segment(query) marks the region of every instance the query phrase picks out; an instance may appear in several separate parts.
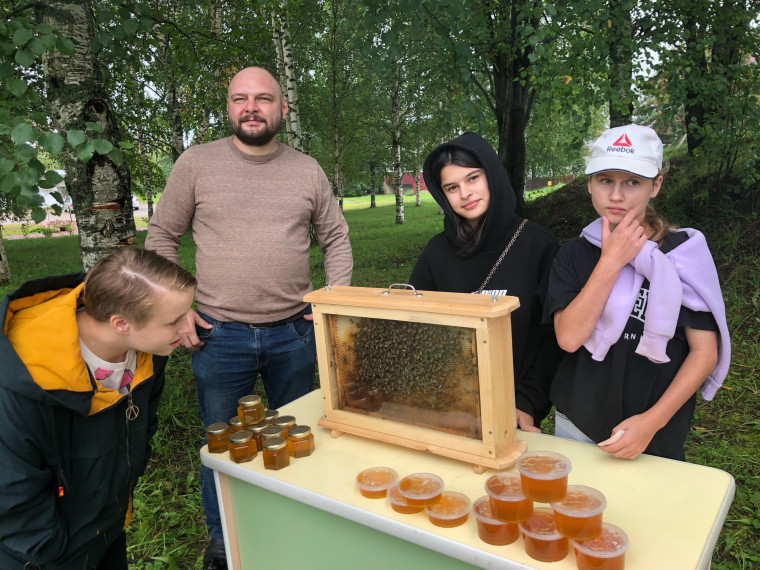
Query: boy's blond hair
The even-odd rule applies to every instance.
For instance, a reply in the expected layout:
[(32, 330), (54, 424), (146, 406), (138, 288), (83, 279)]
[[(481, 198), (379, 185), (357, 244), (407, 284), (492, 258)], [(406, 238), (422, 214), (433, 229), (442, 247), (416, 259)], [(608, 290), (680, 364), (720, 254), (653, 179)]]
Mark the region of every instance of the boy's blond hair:
[(194, 289), (197, 283), (195, 277), (185, 269), (152, 251), (133, 247), (128, 247), (119, 250), (99, 260), (86, 275), (82, 295), (82, 301), (86, 311), (95, 321), (106, 322), (111, 316), (118, 314), (138, 326), (147, 322), (154, 315), (156, 290), (185, 291)]

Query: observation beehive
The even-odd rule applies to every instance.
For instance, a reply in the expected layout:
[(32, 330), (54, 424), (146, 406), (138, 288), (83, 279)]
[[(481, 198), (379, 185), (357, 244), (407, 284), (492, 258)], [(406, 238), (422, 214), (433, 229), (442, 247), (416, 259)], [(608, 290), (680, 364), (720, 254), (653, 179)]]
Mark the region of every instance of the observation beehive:
[(525, 443), (516, 438), (516, 425), (510, 313), (520, 305), (517, 298), (440, 292), (337, 286), (311, 292), (303, 299), (312, 304), (323, 407), (319, 425), (332, 429), (334, 437), (346, 432), (449, 457), (471, 463), (480, 472), (487, 468), (508, 468), (525, 449)]

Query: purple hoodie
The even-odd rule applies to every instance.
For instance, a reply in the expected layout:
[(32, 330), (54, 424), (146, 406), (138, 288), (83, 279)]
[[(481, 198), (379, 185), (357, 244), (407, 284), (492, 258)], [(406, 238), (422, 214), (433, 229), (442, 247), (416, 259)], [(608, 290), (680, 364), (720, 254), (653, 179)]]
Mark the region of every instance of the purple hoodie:
[[(635, 352), (657, 363), (669, 362), (665, 348), (675, 332), (681, 305), (695, 311), (712, 312), (718, 326), (720, 339), (717, 365), (702, 385), (701, 392), (705, 400), (711, 400), (724, 380), (729, 367), (731, 350), (724, 304), (716, 268), (703, 234), (696, 229), (681, 229), (690, 237), (687, 241), (666, 254), (661, 253), (655, 242), (648, 241), (634, 259), (621, 270), (594, 330), (584, 344), (594, 360), (602, 361), (611, 346), (620, 338), (645, 278), (650, 282), (649, 294), (644, 322), (644, 332)], [(600, 248), (602, 223), (600, 217), (583, 229), (581, 237)]]

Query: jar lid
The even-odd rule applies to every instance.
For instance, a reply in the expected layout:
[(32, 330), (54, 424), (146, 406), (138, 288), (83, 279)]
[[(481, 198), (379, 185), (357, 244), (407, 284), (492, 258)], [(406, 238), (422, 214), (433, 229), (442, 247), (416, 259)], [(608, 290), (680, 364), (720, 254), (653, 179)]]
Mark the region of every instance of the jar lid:
[(262, 421), (252, 425), (247, 425), (247, 429), (255, 433), (261, 433), (265, 428), (270, 427), (269, 423), (265, 420)]
[(261, 403), (261, 396), (253, 394), (255, 395), (248, 395), (243, 397), (238, 400), (238, 404), (241, 406), (248, 406), (255, 405)]
[(243, 426), (243, 423), (238, 416), (234, 416), (228, 420), (229, 425), (232, 426), (238, 427)]
[(253, 434), (247, 430), (243, 430), (230, 435), (229, 439), (230, 443), (234, 443), (236, 444), (240, 443), (244, 443), (251, 440)]
[(268, 420), (272, 420), (277, 417), (278, 417), (280, 411), (276, 410), (266, 410), (265, 413), (265, 419)]
[(283, 433), (283, 429), (278, 426), (267, 426), (261, 430), (262, 437), (266, 439), (278, 437), (282, 437)]
[(225, 422), (217, 422), (210, 424), (206, 429), (206, 433), (214, 435), (219, 435), (225, 432), (229, 429), (229, 425)]
[(606, 499), (603, 493), (594, 488), (583, 485), (568, 485), (565, 497), (559, 501), (551, 503), (551, 507), (557, 512), (569, 517), (579, 517), (586, 518), (598, 515), (604, 511), (606, 507)]
[(311, 434), (311, 430), (310, 426), (304, 425), (296, 425), (298, 426), (291, 427), (288, 432), (288, 436), (295, 439), (305, 438)]
[(263, 443), (263, 449), (273, 451), (281, 449), (286, 447), (287, 443), (285, 439), (281, 437), (271, 437), (273, 438), (266, 439)]
[(567, 476), (571, 470), (571, 462), (566, 456), (552, 451), (528, 451), (519, 456), (516, 461), (516, 469), (522, 475), (531, 479), (550, 480), (560, 479)]
[(280, 426), (285, 426), (295, 424), (296, 420), (295, 416), (289, 415), (282, 416), (278, 416), (274, 421), (273, 425)]
[(561, 539), (564, 536), (557, 530), (554, 518), (554, 513), (552, 509), (544, 507), (534, 508), (533, 514), (525, 521), (519, 523), (520, 530), (526, 535), (536, 540), (548, 541)]

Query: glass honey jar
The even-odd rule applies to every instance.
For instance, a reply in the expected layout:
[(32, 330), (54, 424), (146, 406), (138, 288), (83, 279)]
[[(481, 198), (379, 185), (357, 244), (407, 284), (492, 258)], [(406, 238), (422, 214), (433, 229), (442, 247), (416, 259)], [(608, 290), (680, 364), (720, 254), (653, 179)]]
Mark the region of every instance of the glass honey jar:
[(247, 430), (245, 430), (229, 435), (229, 447), (230, 459), (236, 463), (240, 463), (252, 461), (256, 457), (257, 453), (256, 445), (251, 432)]
[(245, 424), (242, 422), (238, 416), (234, 416), (228, 420), (229, 428), (229, 434), (231, 434), (245, 430), (246, 428)]
[(264, 418), (265, 409), (263, 404), (259, 395), (248, 395), (238, 399), (238, 416), (245, 425), (253, 425), (261, 422)]
[(281, 437), (274, 437), (265, 440), (263, 443), (263, 460), (265, 469), (279, 470), (290, 465), (290, 457), (286, 440)]
[(286, 437), (281, 427), (272, 425), (264, 427), (261, 431), (262, 441), (265, 441), (272, 438), (279, 437), (284, 439)]
[(277, 410), (271, 410), (267, 409), (269, 410), (265, 410), (265, 421), (266, 421), (271, 425), (272, 425), (274, 421), (279, 415), (279, 411)]
[(315, 445), (314, 436), (309, 426), (305, 425), (299, 425), (291, 427), (288, 431), (287, 445), (290, 456), (297, 458), (306, 457), (312, 454), (315, 449)]
[(227, 423), (223, 422), (217, 422), (209, 425), (206, 429), (206, 439), (209, 453), (222, 453), (228, 450), (228, 445), (229, 427)]
[(268, 422), (264, 419), (263, 421), (253, 425), (246, 427), (253, 435), (253, 439), (255, 440), (258, 451), (263, 451), (263, 435), (262, 433), (264, 429), (270, 427)]
[(291, 415), (285, 415), (283, 416), (279, 416), (275, 418), (272, 425), (280, 427), (283, 429), (283, 437), (287, 437), (288, 433), (288, 430), (296, 425), (296, 418)]

